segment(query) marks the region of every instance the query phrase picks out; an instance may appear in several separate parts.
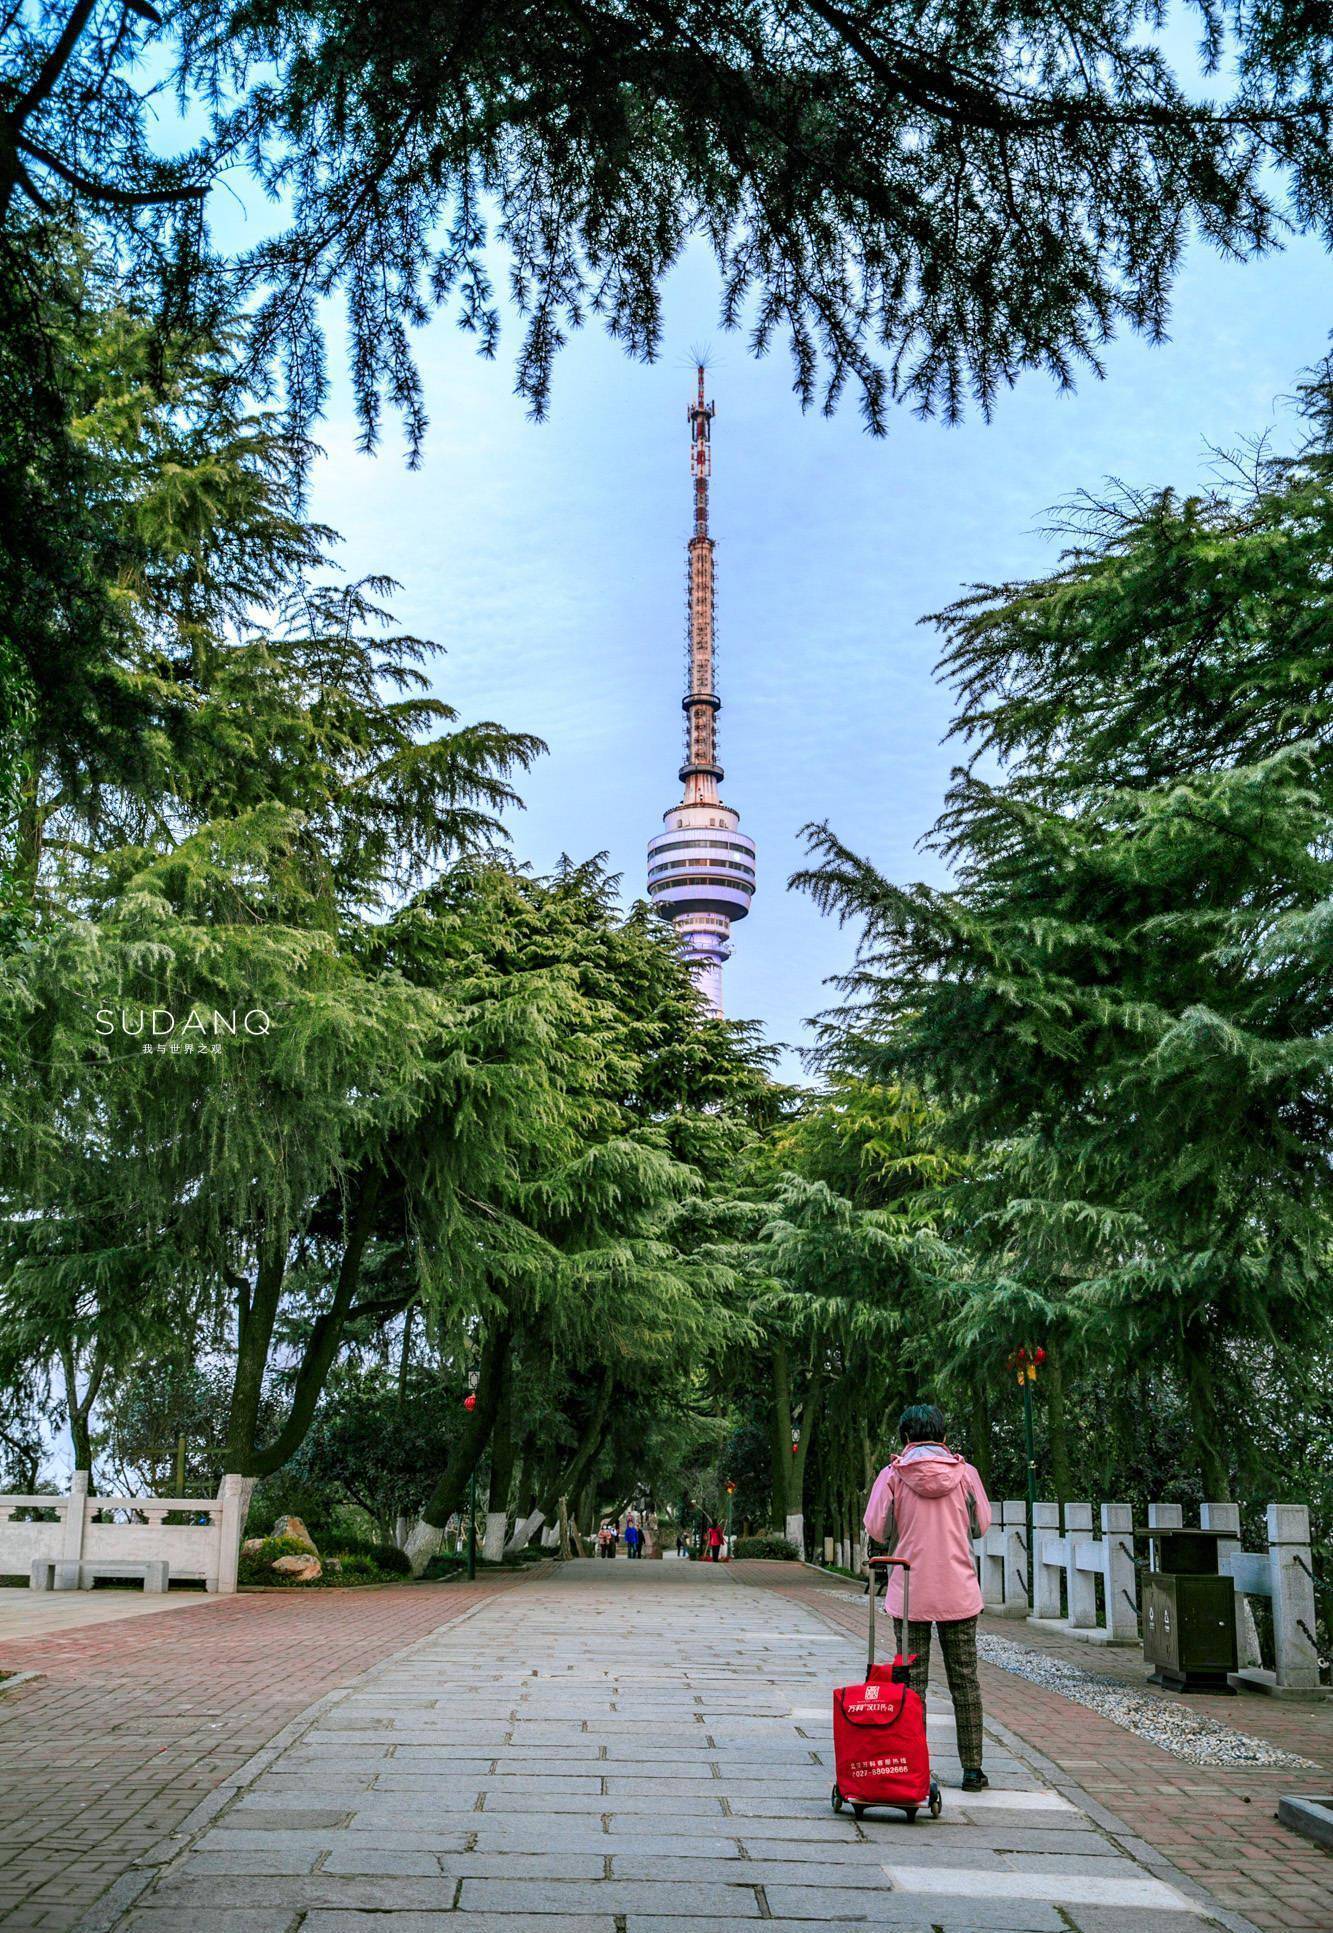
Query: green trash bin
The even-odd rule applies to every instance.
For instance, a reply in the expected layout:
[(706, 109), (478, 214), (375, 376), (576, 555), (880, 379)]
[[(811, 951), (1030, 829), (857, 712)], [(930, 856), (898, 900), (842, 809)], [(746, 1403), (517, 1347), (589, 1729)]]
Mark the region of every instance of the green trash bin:
[(1153, 1539), (1156, 1567), (1148, 1573), (1143, 1600), (1143, 1640), (1145, 1661), (1154, 1667), (1148, 1680), (1179, 1692), (1202, 1691), (1235, 1695), (1228, 1676), (1238, 1669), (1233, 1580), (1217, 1571), (1220, 1533), (1199, 1530), (1153, 1528), (1134, 1532), (1135, 1540)]

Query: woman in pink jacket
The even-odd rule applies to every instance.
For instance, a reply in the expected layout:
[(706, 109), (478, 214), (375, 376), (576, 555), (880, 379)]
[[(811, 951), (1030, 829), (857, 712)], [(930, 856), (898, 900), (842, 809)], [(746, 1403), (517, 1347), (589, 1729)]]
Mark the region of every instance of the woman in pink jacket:
[(890, 1569), (886, 1606), (893, 1618), (899, 1653), (917, 1653), (910, 1680), (924, 1698), (928, 1684), (932, 1623), (937, 1627), (954, 1714), (964, 1791), (979, 1791), (989, 1784), (982, 1768), (982, 1709), (977, 1670), (976, 1628), (983, 1601), (973, 1560), (971, 1538), (990, 1527), (992, 1509), (977, 1470), (945, 1444), (945, 1418), (938, 1406), (923, 1404), (906, 1408), (899, 1421), (904, 1450), (876, 1478), (863, 1519), (869, 1536), (911, 1565), (910, 1608), (915, 1614), (904, 1637), (901, 1619), (903, 1604), (902, 1571)]

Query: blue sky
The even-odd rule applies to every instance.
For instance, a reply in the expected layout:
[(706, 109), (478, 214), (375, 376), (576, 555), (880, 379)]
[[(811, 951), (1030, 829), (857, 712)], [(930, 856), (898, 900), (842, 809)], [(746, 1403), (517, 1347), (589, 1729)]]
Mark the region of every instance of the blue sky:
[(361, 456), (345, 387), (338, 386), (319, 436), (328, 454), (314, 477), (314, 511), (344, 533), (343, 567), (397, 577), (396, 612), (405, 626), (445, 646), (436, 688), (466, 718), (485, 716), (543, 735), (551, 751), (522, 787), (528, 809), (513, 820), (515, 851), (539, 867), (606, 849), (629, 898), (643, 891), (644, 845), (678, 795), (684, 552), (690, 513), (685, 414), (692, 344), (711, 342), (710, 393), (715, 401), (713, 527), (718, 542), (720, 725), (726, 796), (758, 843), (760, 888), (727, 970), (727, 1011), (761, 1020), (774, 1040), (800, 1045), (853, 941), (784, 884), (801, 857), (800, 825), (823, 818), (897, 880), (938, 875), (914, 848), (937, 812), (957, 749), (943, 745), (950, 696), (931, 680), (937, 638), (916, 621), (970, 583), (1043, 569), (1057, 553), (1041, 526), (1048, 506), (1107, 476), (1190, 489), (1206, 478), (1209, 444), (1228, 444), (1283, 419), (1295, 375), (1323, 352), (1329, 319), (1327, 255), (1306, 239), (1266, 261), (1235, 266), (1195, 247), (1177, 286), (1170, 342), (1156, 348), (1125, 338), (1108, 352), (1108, 378), (1063, 395), (1034, 375), (1002, 399), (994, 421), (951, 428), (898, 412), (883, 440), (865, 435), (853, 404), (831, 421), (800, 412), (782, 354), (754, 363), (742, 339), (716, 330), (717, 284), (703, 251), (682, 261), (668, 287), (665, 351), (650, 368), (632, 362), (594, 326), (574, 337), (559, 359), (550, 421), (534, 426), (511, 390), (516, 327), (489, 364), (442, 318), (418, 337), (432, 424), (421, 469), (408, 471), (392, 425), (378, 456)]

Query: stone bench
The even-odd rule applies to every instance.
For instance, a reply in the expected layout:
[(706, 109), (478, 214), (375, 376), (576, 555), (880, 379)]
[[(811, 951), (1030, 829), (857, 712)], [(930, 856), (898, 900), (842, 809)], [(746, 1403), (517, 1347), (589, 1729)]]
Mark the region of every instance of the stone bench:
[(145, 1592), (166, 1593), (169, 1583), (169, 1562), (163, 1559), (119, 1560), (66, 1560), (38, 1559), (31, 1566), (30, 1587), (34, 1590), (92, 1590), (96, 1578), (116, 1578), (141, 1579)]

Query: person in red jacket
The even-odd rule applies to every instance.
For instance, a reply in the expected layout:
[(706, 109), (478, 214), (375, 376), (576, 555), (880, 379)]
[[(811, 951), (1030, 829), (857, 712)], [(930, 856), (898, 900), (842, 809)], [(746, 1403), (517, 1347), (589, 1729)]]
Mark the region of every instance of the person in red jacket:
[(919, 1404), (904, 1410), (899, 1423), (904, 1450), (881, 1471), (871, 1491), (864, 1518), (867, 1534), (911, 1566), (910, 1607), (915, 1613), (905, 1634), (902, 1627), (902, 1571), (891, 1569), (886, 1598), (901, 1656), (917, 1653), (910, 1680), (924, 1698), (928, 1686), (932, 1625), (937, 1629), (954, 1712), (964, 1791), (979, 1791), (989, 1784), (982, 1768), (983, 1716), (977, 1669), (976, 1626), (983, 1603), (970, 1540), (989, 1529), (993, 1512), (977, 1470), (945, 1443), (946, 1418), (936, 1405)]

